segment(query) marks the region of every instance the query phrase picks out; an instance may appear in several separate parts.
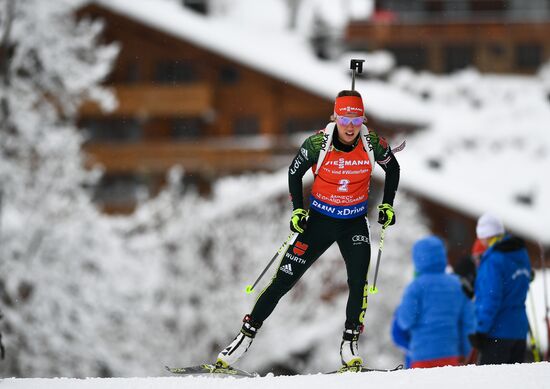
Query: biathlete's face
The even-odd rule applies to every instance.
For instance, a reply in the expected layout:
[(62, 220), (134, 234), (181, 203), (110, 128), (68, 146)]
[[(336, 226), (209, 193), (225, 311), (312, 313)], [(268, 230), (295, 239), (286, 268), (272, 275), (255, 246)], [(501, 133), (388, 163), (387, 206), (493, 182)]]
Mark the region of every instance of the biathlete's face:
[(355, 113), (351, 113), (341, 116), (336, 114), (336, 121), (338, 133), (339, 140), (343, 143), (347, 145), (352, 145), (360, 131), (364, 118), (362, 115), (360, 116)]

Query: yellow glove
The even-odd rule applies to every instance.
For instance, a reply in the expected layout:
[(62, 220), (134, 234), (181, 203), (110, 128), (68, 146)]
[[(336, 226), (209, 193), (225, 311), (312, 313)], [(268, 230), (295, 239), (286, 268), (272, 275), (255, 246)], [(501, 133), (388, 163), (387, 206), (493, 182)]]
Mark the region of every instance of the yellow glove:
[(395, 213), (393, 208), (391, 204), (386, 203), (384, 203), (378, 206), (379, 214), (378, 223), (383, 225), (383, 228), (387, 228), (390, 225), (394, 225), (396, 220)]
[(305, 210), (301, 208), (296, 208), (292, 213), (292, 215), (290, 223), (290, 227), (291, 231), (301, 233), (303, 233), (307, 223), (307, 218), (308, 212)]

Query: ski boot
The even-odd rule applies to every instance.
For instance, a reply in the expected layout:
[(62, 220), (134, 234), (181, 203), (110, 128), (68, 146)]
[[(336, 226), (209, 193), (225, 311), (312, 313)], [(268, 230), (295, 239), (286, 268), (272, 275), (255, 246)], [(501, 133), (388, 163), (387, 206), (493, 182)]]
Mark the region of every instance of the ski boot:
[(341, 344), (340, 353), (342, 365), (343, 365), (339, 372), (360, 372), (363, 364), (363, 359), (358, 354), (358, 340), (364, 326), (358, 326), (350, 328), (346, 325)]
[(243, 320), (243, 325), (239, 333), (231, 343), (231, 344), (218, 354), (216, 365), (219, 368), (228, 368), (235, 364), (244, 354), (247, 351), (256, 335), (258, 329), (261, 327), (262, 323), (254, 322), (250, 315), (246, 315)]

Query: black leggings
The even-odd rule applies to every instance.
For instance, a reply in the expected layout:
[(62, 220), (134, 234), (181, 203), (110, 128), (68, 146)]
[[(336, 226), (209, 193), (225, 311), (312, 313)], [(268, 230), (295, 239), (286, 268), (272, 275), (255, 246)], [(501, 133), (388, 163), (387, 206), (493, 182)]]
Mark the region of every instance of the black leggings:
[(363, 324), (367, 301), (367, 274), (371, 255), (369, 231), (366, 215), (351, 219), (337, 219), (326, 216), (311, 210), (307, 225), (304, 232), (298, 235), (294, 243), (289, 246), (272, 281), (260, 295), (250, 315), (255, 322), (262, 323), (272, 312), (280, 299), (289, 291), (312, 264), (336, 241), (345, 262), (348, 279), (349, 293), (346, 310), (346, 328), (356, 328)]
[(478, 365), (499, 364), (507, 364), (522, 363), (525, 361), (526, 345), (525, 339), (499, 339), (489, 338), (485, 344), (481, 348), (478, 358)]

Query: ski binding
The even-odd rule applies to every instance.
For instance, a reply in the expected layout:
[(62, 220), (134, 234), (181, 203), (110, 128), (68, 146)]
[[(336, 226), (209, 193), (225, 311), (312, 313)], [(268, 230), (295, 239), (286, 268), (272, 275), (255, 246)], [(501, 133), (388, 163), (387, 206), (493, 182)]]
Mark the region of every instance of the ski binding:
[(337, 370), (326, 373), (324, 374), (337, 374), (350, 372), (354, 373), (367, 372), (393, 372), (395, 371), (402, 370), (404, 365), (400, 364), (395, 367), (390, 369), (383, 369), (371, 368), (364, 366), (360, 365), (352, 366), (344, 366), (341, 368)]

